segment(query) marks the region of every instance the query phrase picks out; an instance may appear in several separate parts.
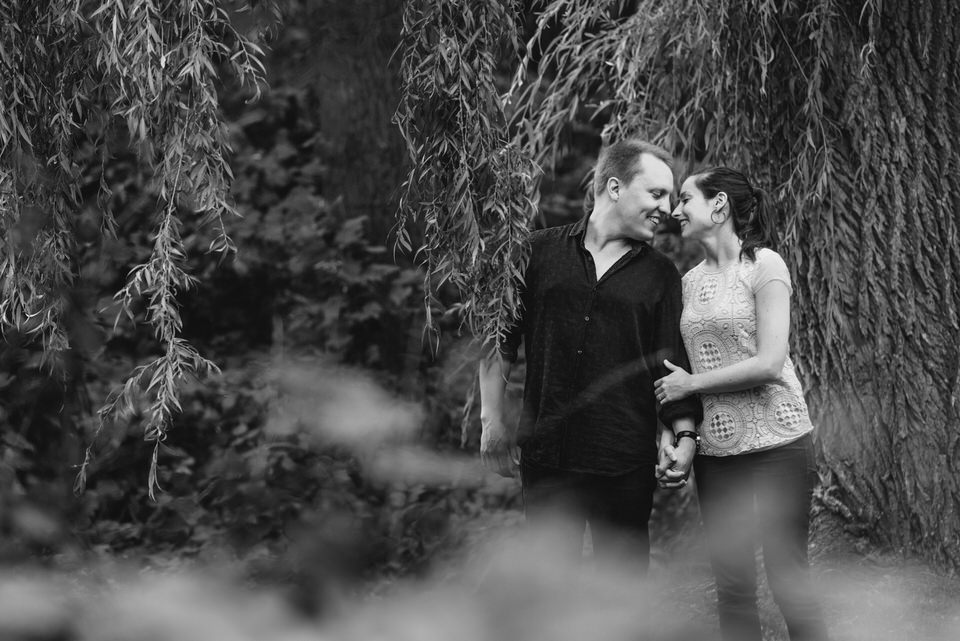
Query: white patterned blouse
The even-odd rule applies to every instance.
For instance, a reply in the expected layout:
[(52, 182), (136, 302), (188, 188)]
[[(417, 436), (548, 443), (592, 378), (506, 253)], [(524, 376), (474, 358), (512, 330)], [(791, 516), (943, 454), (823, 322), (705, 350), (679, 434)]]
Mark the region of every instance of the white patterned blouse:
[[(683, 307), (681, 329), (693, 374), (731, 365), (757, 354), (757, 327), (755, 294), (761, 287), (774, 280), (783, 281), (792, 292), (789, 271), (780, 255), (770, 249), (759, 248), (754, 262), (746, 258), (720, 271), (708, 271), (702, 262), (683, 276)], [(775, 381), (742, 391), (701, 394), (704, 416), (700, 432), (702, 440), (700, 453), (709, 456), (726, 456), (767, 449), (791, 442), (813, 430), (801, 386), (788, 352), (780, 374)]]

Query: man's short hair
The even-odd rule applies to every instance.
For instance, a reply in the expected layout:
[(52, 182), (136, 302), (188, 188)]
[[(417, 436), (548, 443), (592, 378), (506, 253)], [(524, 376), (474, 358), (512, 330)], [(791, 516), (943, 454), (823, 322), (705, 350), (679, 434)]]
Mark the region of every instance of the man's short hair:
[(662, 161), (673, 170), (673, 158), (664, 148), (649, 142), (634, 138), (628, 138), (611, 144), (601, 150), (594, 170), (593, 187), (594, 198), (599, 197), (611, 177), (617, 177), (625, 184), (629, 184), (640, 171), (640, 157), (644, 154), (649, 154)]

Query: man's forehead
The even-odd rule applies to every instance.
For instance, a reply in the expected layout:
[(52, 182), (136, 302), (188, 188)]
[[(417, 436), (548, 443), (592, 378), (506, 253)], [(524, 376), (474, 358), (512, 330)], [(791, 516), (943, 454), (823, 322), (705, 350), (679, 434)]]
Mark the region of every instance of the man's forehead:
[(641, 154), (638, 165), (640, 172), (637, 177), (642, 180), (647, 187), (651, 189), (661, 189), (669, 192), (674, 190), (674, 177), (672, 171), (668, 165), (663, 161), (650, 154)]

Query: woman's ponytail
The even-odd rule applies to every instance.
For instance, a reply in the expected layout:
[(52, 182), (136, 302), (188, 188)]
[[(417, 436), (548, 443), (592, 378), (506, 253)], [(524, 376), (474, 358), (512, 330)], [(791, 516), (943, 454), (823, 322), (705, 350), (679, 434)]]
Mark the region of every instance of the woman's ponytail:
[(726, 193), (735, 232), (742, 242), (741, 255), (755, 261), (756, 248), (763, 247), (776, 249), (779, 241), (772, 204), (768, 195), (762, 190), (751, 186), (745, 175), (738, 171), (724, 167), (714, 167), (696, 175), (695, 182), (705, 198), (712, 198), (721, 192)]
[(752, 203), (751, 211), (742, 229), (737, 231), (742, 241), (741, 253), (747, 255), (751, 260), (755, 259), (755, 250), (760, 247), (767, 247), (776, 250), (779, 243), (779, 238), (773, 208), (768, 195), (762, 189), (750, 187)]

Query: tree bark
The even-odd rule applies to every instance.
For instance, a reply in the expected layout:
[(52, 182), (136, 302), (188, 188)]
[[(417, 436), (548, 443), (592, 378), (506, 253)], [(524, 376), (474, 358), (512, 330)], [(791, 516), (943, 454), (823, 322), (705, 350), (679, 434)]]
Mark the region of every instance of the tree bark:
[[(835, 158), (826, 200), (816, 210), (796, 211), (791, 232), (796, 293), (794, 351), (805, 383), (827, 475), (827, 498), (849, 509), (875, 538), (954, 569), (960, 568), (960, 312), (960, 242), (960, 158), (956, 134), (960, 133), (960, 35), (960, 5), (948, 0), (878, 3), (874, 36), (875, 50), (858, 70), (850, 56), (837, 56), (829, 66), (827, 88), (832, 94), (824, 109), (839, 126)], [(841, 40), (857, 42), (865, 25), (847, 21)], [(856, 18), (862, 2), (849, 2), (847, 15)]]

